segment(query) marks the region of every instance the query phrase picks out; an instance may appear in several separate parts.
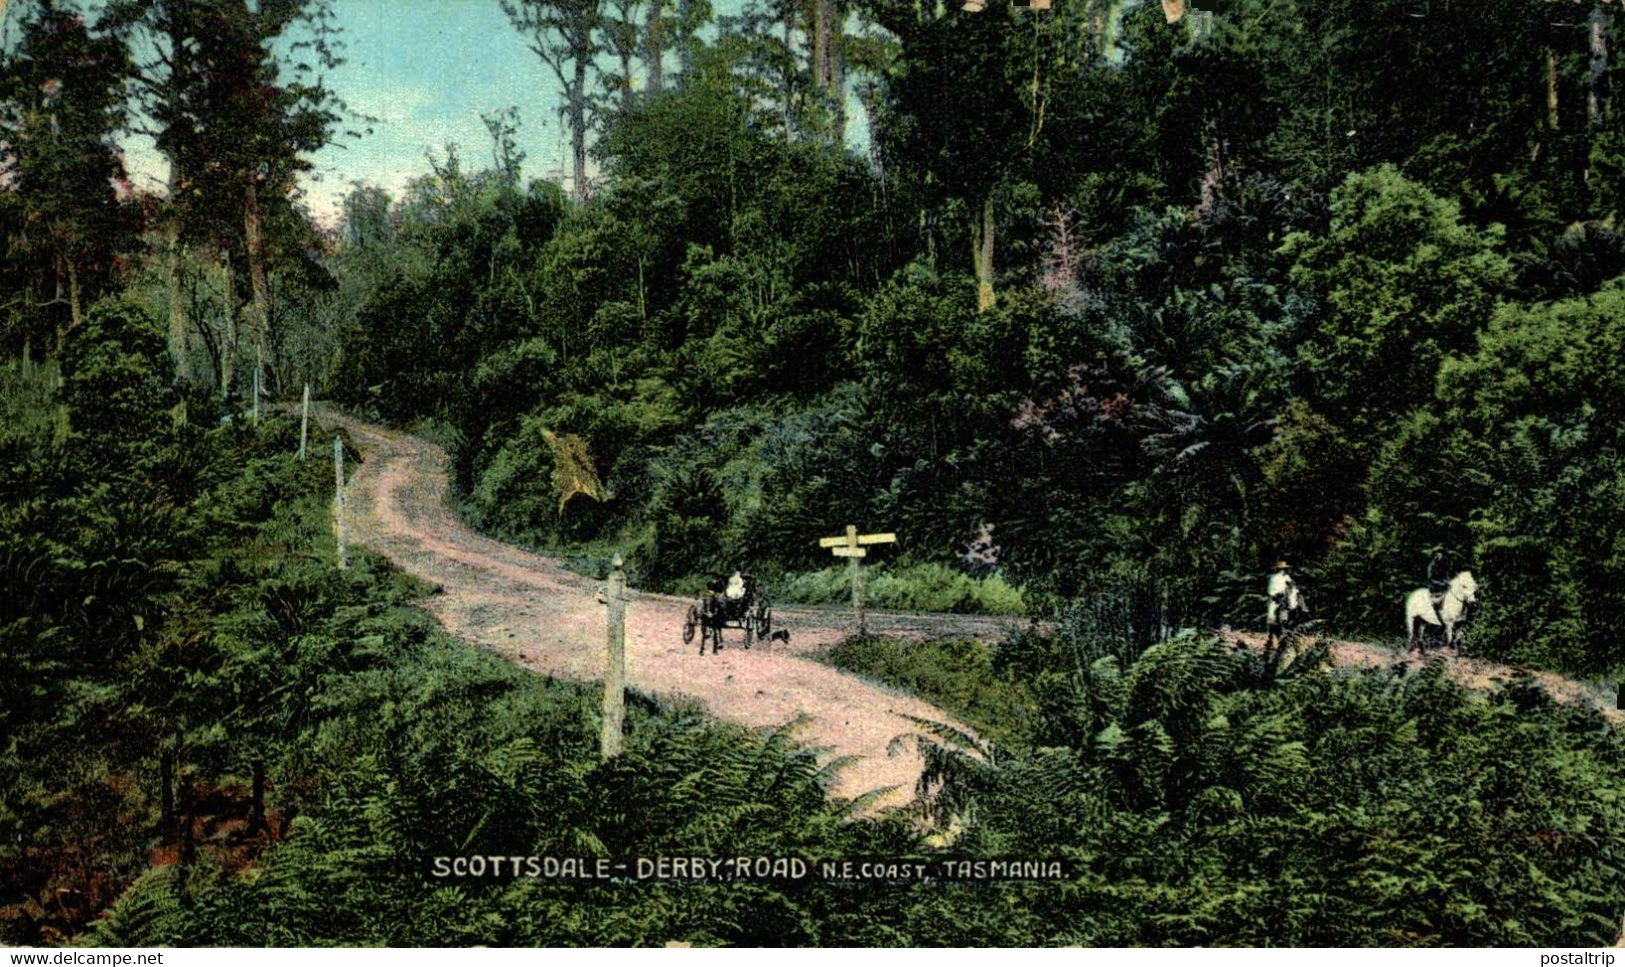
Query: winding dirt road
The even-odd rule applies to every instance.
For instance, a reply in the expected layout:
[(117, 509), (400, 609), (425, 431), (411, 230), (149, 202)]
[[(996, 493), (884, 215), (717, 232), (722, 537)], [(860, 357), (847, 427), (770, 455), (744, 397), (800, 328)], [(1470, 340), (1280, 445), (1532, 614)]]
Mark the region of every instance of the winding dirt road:
[[(321, 413), (322, 423), (343, 427), (366, 458), (347, 485), (351, 538), (389, 557), (405, 571), (444, 590), (420, 602), (454, 635), (540, 673), (586, 681), (602, 677), (605, 618), (596, 597), (600, 583), (565, 570), (558, 562), (478, 534), (457, 517), (448, 500), (448, 456), (437, 446), (408, 434), (387, 430), (328, 410)], [(807, 659), (805, 654), (831, 646), (851, 631), (846, 611), (775, 608), (775, 626), (792, 630), (792, 643), (759, 643), (748, 651), (737, 646), (741, 632), (730, 631), (723, 653), (702, 657), (680, 637), (688, 599), (640, 592), (627, 606), (627, 664), (630, 684), (649, 694), (698, 699), (717, 717), (754, 727), (779, 727), (799, 720), (797, 735), (806, 744), (851, 762), (837, 773), (831, 793), (845, 799), (884, 789), (870, 809), (909, 802), (923, 763), (910, 742), (893, 749), (893, 739), (917, 730), (909, 716), (962, 726), (931, 705)], [(871, 628), (904, 637), (963, 636), (996, 642), (1012, 621), (952, 615), (877, 614), (871, 615)], [(1421, 659), (1386, 646), (1332, 641), (1332, 665), (1352, 668), (1421, 667)], [(1617, 724), (1625, 719), (1602, 689), (1548, 672), (1531, 673), (1559, 701), (1591, 704)], [(1484, 691), (1511, 680), (1517, 670), (1478, 659), (1452, 656), (1447, 667), (1449, 678)], [(1222, 629), (1219, 635), (1245, 647), (1262, 647), (1262, 635)]]
[[(325, 410), (321, 422), (344, 428), (365, 459), (346, 486), (351, 539), (387, 556), (405, 571), (444, 590), (420, 602), (452, 634), (542, 674), (586, 680), (602, 678), (606, 616), (596, 597), (601, 584), (568, 571), (553, 560), (480, 535), (457, 518), (447, 498), (449, 460), (441, 447)], [(902, 805), (910, 800), (923, 765), (911, 742), (892, 750), (892, 739), (917, 730), (906, 715), (957, 725), (942, 710), (802, 657), (844, 638), (849, 618), (838, 612), (775, 609), (775, 625), (791, 629), (792, 643), (758, 643), (749, 651), (736, 646), (741, 632), (729, 631), (721, 654), (700, 656), (697, 643), (683, 645), (680, 632), (689, 599), (639, 593), (627, 607), (627, 665), (630, 684), (646, 693), (699, 699), (717, 717), (754, 727), (777, 727), (799, 720), (795, 733), (805, 744), (852, 761), (837, 773), (831, 794), (845, 799), (885, 789), (871, 806)], [(991, 639), (1005, 623), (983, 617), (878, 615), (872, 624), (896, 635), (971, 634)]]

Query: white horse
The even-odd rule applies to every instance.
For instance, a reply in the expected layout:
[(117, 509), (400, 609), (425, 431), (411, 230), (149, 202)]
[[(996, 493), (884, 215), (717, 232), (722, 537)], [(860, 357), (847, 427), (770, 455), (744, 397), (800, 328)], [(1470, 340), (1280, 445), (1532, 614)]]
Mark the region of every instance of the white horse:
[(1421, 650), (1423, 643), (1423, 624), (1442, 628), (1446, 647), (1457, 646), (1460, 640), (1460, 624), (1468, 606), (1476, 602), (1477, 584), (1471, 572), (1463, 570), (1451, 579), (1443, 596), (1436, 599), (1428, 588), (1419, 588), (1408, 594), (1405, 600), (1405, 632), (1409, 646)]

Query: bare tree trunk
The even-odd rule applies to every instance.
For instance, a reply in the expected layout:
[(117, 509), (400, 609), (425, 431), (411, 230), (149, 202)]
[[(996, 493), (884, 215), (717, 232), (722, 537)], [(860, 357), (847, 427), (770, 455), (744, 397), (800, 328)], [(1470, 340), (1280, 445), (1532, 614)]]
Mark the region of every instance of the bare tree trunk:
[(995, 302), (994, 275), (995, 228), (993, 191), (990, 187), (984, 201), (979, 223), (973, 222), (972, 235), (975, 279), (977, 283), (977, 303), (979, 312), (989, 310)]
[(677, 48), (680, 74), (691, 75), (693, 64), (693, 36), (689, 33), (692, 8), (691, 0), (678, 0), (677, 12), (680, 25), (679, 30)]
[(781, 77), (782, 109), (783, 126), (786, 137), (790, 137), (794, 128), (794, 99), (795, 77), (794, 48), (795, 10), (794, 5), (786, 5), (782, 23), (784, 48), (786, 52), (786, 65)]
[(1600, 127), (1604, 123), (1603, 82), (1608, 65), (1606, 17), (1601, 1), (1593, 4), (1589, 22), (1589, 43), (1590, 53), (1588, 99), (1588, 116), (1593, 127)]
[(846, 8), (837, 0), (826, 0), (830, 13), (831, 34), (827, 39), (827, 89), (832, 112), (832, 132), (834, 142), (838, 145), (845, 144), (846, 122), (846, 98), (843, 43), (845, 34)]
[[(167, 253), (167, 287), (169, 306), (169, 332), (170, 350), (177, 378), (183, 381), (190, 380), (189, 358), (190, 354), (190, 328), (182, 298), (181, 273), (182, 255), (178, 222), (172, 219), (164, 231)], [(172, 160), (168, 177), (169, 197), (174, 200), (177, 192), (178, 173)]]
[(830, 113), (830, 137), (838, 143), (844, 143), (845, 123), (844, 71), (842, 62), (841, 43), (844, 33), (845, 10), (837, 0), (812, 0), (811, 21), (810, 27), (812, 46), (811, 64), (813, 88), (825, 102)]
[(646, 18), (646, 54), (647, 88), (651, 93), (657, 93), (663, 90), (664, 85), (663, 72), (663, 60), (665, 56), (663, 10), (664, 0), (649, 0), (649, 6)]
[(633, 71), (634, 51), (627, 49), (618, 52), (618, 58), (621, 69), (622, 87), (620, 101), (620, 105), (623, 112), (629, 112), (633, 102)]
[(230, 400), (233, 388), (235, 363), (238, 339), (237, 304), (235, 272), (229, 252), (224, 255), (225, 277), (226, 327), (221, 349), (220, 388), (221, 400)]
[[(188, 306), (193, 308), (191, 337), (200, 342), (208, 360), (208, 372), (217, 378), (222, 372), (222, 359), (221, 344), (223, 335), (216, 332), (210, 324), (208, 313), (204, 311), (198, 311), (199, 301), (196, 281), (185, 285), (186, 290), (185, 297)], [(214, 387), (218, 389), (218, 377)]]
[(264, 360), (266, 356), (270, 297), (262, 235), (262, 218), (258, 203), (255, 181), (250, 177), (245, 190), (244, 225), (246, 256), (251, 286), (252, 304), (252, 337), (255, 349), (255, 363), (254, 384), (256, 391), (255, 405), (257, 410), (259, 391), (265, 387)]
[(1558, 65), (1554, 48), (1546, 48), (1547, 121), (1549, 129), (1555, 131), (1559, 129), (1560, 123), (1558, 77)]
[(70, 328), (76, 328), (82, 323), (81, 290), (77, 265), (73, 257), (64, 257), (69, 284), (69, 295), (71, 319)]
[(572, 195), (577, 202), (585, 202), (588, 197), (586, 174), (587, 158), (586, 136), (587, 130), (587, 73), (589, 66), (587, 58), (576, 56), (573, 62), (573, 77), (566, 99), (571, 135), (572, 166), (573, 182)]
[(811, 22), (812, 44), (812, 77), (814, 89), (821, 93), (827, 89), (829, 74), (830, 24), (830, 0), (812, 0)]

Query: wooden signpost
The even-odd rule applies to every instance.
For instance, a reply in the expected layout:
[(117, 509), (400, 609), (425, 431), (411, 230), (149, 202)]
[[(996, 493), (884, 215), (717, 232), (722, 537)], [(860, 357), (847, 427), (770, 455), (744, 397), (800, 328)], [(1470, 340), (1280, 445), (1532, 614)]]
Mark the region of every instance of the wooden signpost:
[(859, 535), (854, 525), (847, 525), (845, 535), (820, 539), (819, 545), (830, 549), (835, 557), (846, 557), (849, 561), (849, 569), (852, 585), (853, 607), (856, 614), (860, 634), (866, 634), (866, 621), (863, 607), (860, 559), (867, 555), (866, 545), (895, 543), (897, 538), (894, 533)]

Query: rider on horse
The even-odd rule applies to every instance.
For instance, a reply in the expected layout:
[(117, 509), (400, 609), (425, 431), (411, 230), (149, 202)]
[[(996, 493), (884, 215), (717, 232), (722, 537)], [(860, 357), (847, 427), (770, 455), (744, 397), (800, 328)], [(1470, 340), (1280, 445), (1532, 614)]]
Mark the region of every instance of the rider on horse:
[(1295, 583), (1290, 573), (1290, 565), (1284, 561), (1279, 561), (1268, 578), (1267, 591), (1271, 604), (1277, 608), (1291, 605), (1289, 600), (1295, 587)]
[(1440, 548), (1434, 553), (1427, 568), (1427, 578), (1431, 601), (1436, 612), (1448, 591), (1450, 581), (1460, 568), (1456, 567), (1455, 555), (1447, 550)]

